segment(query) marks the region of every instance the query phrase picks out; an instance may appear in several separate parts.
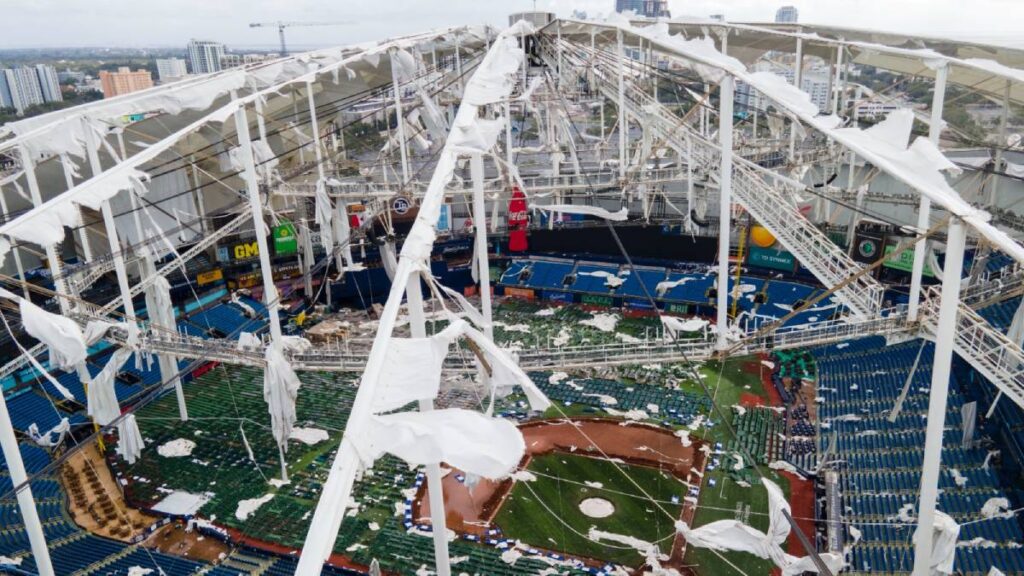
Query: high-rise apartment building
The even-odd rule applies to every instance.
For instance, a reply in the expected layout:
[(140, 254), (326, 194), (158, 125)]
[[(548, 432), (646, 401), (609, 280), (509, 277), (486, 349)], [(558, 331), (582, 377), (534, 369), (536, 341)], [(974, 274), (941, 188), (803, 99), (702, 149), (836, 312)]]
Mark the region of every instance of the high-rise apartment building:
[(654, 18), (663, 17), (670, 17), (667, 0), (616, 0), (615, 7), (616, 12), (621, 12), (632, 11), (638, 16)]
[[(4, 86), (0, 87), (0, 92), (4, 92), (2, 99), (8, 103), (8, 107), (15, 108), (20, 115), (26, 108), (46, 102), (36, 69), (25, 67), (7, 69), (0, 71), (4, 78)], [(57, 91), (59, 95), (59, 86)]]
[(228, 53), (221, 56), (221, 68), (224, 69), (239, 67), (250, 64), (260, 63), (277, 57), (276, 55), (254, 54), (246, 54)]
[(188, 45), (188, 53), (189, 63), (192, 73), (197, 74), (205, 74), (219, 71), (222, 69), (221, 60), (225, 53), (225, 45), (216, 42), (192, 39)]
[(49, 102), (56, 102), (63, 101), (63, 98), (57, 73), (54, 67), (48, 65), (40, 64), (35, 66), (35, 70), (38, 80), (44, 101)]
[(169, 58), (165, 59), (156, 59), (156, 63), (158, 79), (162, 83), (172, 82), (185, 77), (188, 73), (185, 60), (177, 58)]
[(790, 5), (779, 7), (774, 18), (776, 23), (797, 23), (799, 13), (797, 8)]
[(150, 71), (142, 70), (132, 71), (127, 67), (120, 67), (116, 72), (100, 71), (99, 75), (103, 93), (105, 98), (109, 98), (149, 88), (153, 86), (151, 75)]

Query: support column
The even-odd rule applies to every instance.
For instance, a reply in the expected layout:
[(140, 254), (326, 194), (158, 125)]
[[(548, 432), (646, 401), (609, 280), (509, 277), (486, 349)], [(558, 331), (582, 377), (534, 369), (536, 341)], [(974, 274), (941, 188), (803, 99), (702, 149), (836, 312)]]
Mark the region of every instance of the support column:
[(403, 108), (397, 62), (395, 54), (393, 50), (390, 55), (391, 61), (392, 84), (393, 86), (397, 128), (401, 161), (402, 173), (402, 188), (409, 185), (410, 177), (410, 173), (403, 113)]
[[(79, 240), (82, 247), (82, 256), (86, 262), (90, 262), (94, 259), (89, 242), (87, 232), (87, 227), (84, 225), (78, 228)], [(71, 161), (67, 155), (61, 154), (60, 159), (66, 184), (67, 190), (71, 190), (75, 186), (73, 178), (72, 169), (70, 165)], [(4, 211), (6, 214), (6, 207)]]
[[(796, 51), (794, 65), (794, 85), (797, 89), (801, 89), (802, 83), (803, 53), (803, 45), (802, 38), (798, 37), (796, 41)], [(793, 162), (795, 158), (796, 144), (796, 134), (795, 127), (791, 124), (789, 151), (790, 162)], [(791, 121), (796, 123), (796, 120)]]
[(492, 302), (489, 271), (489, 262), (487, 244), (486, 214), (484, 192), (484, 175), (483, 156), (479, 154), (473, 154), (470, 159), (470, 165), (473, 190), (473, 219), (475, 231), (475, 248), (477, 255), (478, 272), (480, 285), (481, 311), (484, 320), (487, 324), (484, 328), (485, 333), (488, 337), (493, 339), (492, 314)]
[(563, 66), (562, 32), (561, 29), (561, 21), (559, 21), (557, 25), (557, 45), (556, 49), (557, 55), (557, 67), (556, 86), (560, 91), (563, 86), (562, 78)]
[[(448, 545), (442, 478), (439, 462), (425, 465), (435, 558), (435, 571), (438, 576), (450, 576), (451, 572)], [(406, 288), (407, 301), (410, 323), (410, 333), (413, 338), (426, 338), (424, 308), (420, 277), (414, 274), (409, 278)], [(419, 405), (420, 412), (428, 412), (434, 409), (433, 400), (420, 400)]]
[[(255, 161), (253, 155), (245, 106), (241, 105), (235, 112), (236, 131), (238, 136), (242, 159), (246, 166), (243, 173), (258, 246), (261, 274), (264, 287), (264, 301), (267, 306), (272, 340), (271, 345), (282, 346), (282, 334), (278, 312), (279, 306), (279, 297), (273, 279), (269, 253), (269, 248), (265, 232), (265, 225), (260, 197)], [(278, 444), (281, 474), (281, 480), (288, 481), (287, 464), (283, 448)]]
[(462, 75), (463, 71), (462, 67), (461, 52), (461, 37), (459, 33), (456, 33), (455, 46), (455, 54), (456, 72), (459, 78), (458, 82), (460, 89), (460, 94), (465, 88), (465, 82)]
[(628, 161), (627, 154), (627, 135), (628, 123), (626, 118), (625, 103), (625, 94), (624, 63), (625, 57), (623, 42), (623, 33), (620, 28), (617, 32), (618, 76), (618, 91), (619, 157), (619, 174), (620, 180), (624, 181), (626, 177), (626, 166)]
[[(309, 236), (312, 228), (304, 205), (302, 226), (304, 239), (302, 243), (302, 272), (304, 280), (304, 290), (307, 298), (314, 298), (311, 270), (315, 256)], [(317, 114), (313, 92), (312, 81), (308, 81), (306, 85), (311, 125), (312, 136), (314, 144), (317, 165), (318, 183), (322, 182), (326, 186)], [(261, 111), (260, 99), (256, 97), (256, 108), (257, 118), (261, 117)], [(332, 230), (320, 230), (321, 237), (325, 234), (334, 235)], [(327, 253), (326, 258), (330, 259), (332, 255)], [(323, 245), (323, 238), (320, 239)]]
[[(45, 537), (37, 512), (30, 486), (26, 486), (17, 493), (17, 500), (31, 548), (40, 576), (53, 576), (54, 572)], [(0, 448), (4, 454), (13, 485), (23, 484), (28, 479), (3, 394), (0, 392)], [(45, 249), (49, 267), (58, 295), (57, 299), (62, 314), (67, 314), (70, 307), (65, 298), (66, 292), (63, 281), (59, 280), (60, 272), (55, 248), (48, 245)], [(32, 158), (24, 147), (18, 147), (33, 203), (37, 207), (42, 204), (41, 196)]]
[[(17, 502), (39, 576), (55, 576), (45, 537), (30, 486), (26, 484), (23, 488), (17, 491)], [(0, 394), (0, 448), (6, 460), (7, 468), (14, 486), (26, 483), (28, 478), (14, 432), (12, 423), (3, 394)]]
[[(948, 71), (948, 65), (944, 65), (937, 69), (932, 102), (929, 135), (929, 140), (937, 147), (942, 129), (942, 117)], [(926, 257), (928, 240), (916, 243), (915, 247), (908, 306), (908, 319), (915, 322), (918, 317), (923, 270)], [(931, 201), (927, 196), (921, 195), (917, 225), (919, 232), (923, 234), (929, 228), (930, 220)]]
[(197, 210), (201, 221), (201, 229), (205, 236), (209, 231), (209, 224), (207, 221), (205, 201), (199, 170), (195, 163), (195, 159), (194, 155), (190, 155), (189, 160), (189, 168), (191, 172), (192, 180), (192, 185), (195, 191), (195, 201), (197, 206)]
[[(1011, 81), (1007, 80), (1005, 86), (1002, 104), (1003, 110), (999, 126), (999, 137), (998, 146), (996, 150), (994, 168), (997, 172), (1003, 170), (1003, 147), (1007, 146), (1006, 136), (1010, 102)], [(998, 189), (1001, 178), (998, 174), (993, 174), (991, 183), (987, 209), (995, 208), (998, 197)]]
[(923, 464), (921, 478), (917, 529), (914, 535), (915, 551), (913, 576), (930, 576), (929, 566), (933, 548), (933, 531), (937, 501), (944, 427), (960, 292), (960, 284), (966, 239), (966, 227), (959, 218), (954, 217), (950, 221), (944, 270), (931, 381)]
[(692, 233), (696, 231), (696, 227), (692, 217), (695, 210), (695, 204), (693, 160), (692, 140), (688, 134), (686, 136), (687, 169), (687, 215), (686, 222), (687, 230)]
[(843, 46), (839, 46), (836, 50), (836, 59), (834, 73), (832, 78), (830, 78), (830, 87), (832, 94), (831, 111), (833, 115), (838, 114), (840, 101), (842, 95), (843, 87), (841, 82), (841, 78), (843, 66), (844, 50)]
[[(22, 288), (23, 294), (26, 299), (30, 299), (30, 292), (27, 285), (24, 267), (22, 262), (19, 248), (12, 246), (11, 251), (12, 252), (18, 277), (22, 284)], [(5, 194), (0, 188), (0, 212), (3, 220), (6, 221), (8, 217), (8, 207)]]
[[(101, 212), (118, 283), (126, 321), (132, 323), (136, 322), (135, 314), (126, 267), (113, 213), (109, 199), (103, 201), (101, 205)], [(98, 154), (97, 136), (88, 119), (83, 119), (87, 153), (93, 175), (99, 175), (103, 171)]]
[(719, 264), (717, 284), (717, 321), (718, 337), (717, 346), (721, 351), (728, 347), (726, 336), (728, 328), (728, 294), (731, 200), (731, 193), (733, 162), (733, 104), (735, 80), (731, 75), (726, 75), (720, 83), (719, 140), (721, 151), (721, 161), (719, 183), (720, 187), (719, 234)]

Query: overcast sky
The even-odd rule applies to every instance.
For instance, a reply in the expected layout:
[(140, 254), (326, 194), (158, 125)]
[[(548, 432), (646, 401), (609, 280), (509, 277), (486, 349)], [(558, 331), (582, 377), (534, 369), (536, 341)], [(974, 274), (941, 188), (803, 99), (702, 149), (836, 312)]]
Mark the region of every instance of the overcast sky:
[[(313, 21), (353, 21), (350, 26), (295, 28), (287, 30), (288, 43), (296, 48), (347, 44), (458, 24), (475, 23), (506, 24), (508, 12), (532, 9), (532, 0), (35, 0), (0, 0), (0, 47), (117, 46), (184, 46), (191, 37), (219, 40), (231, 46), (274, 48), (277, 44), (276, 29), (250, 29), (247, 23), (278, 20)], [(1024, 48), (1024, 0), (668, 0), (674, 15), (706, 16), (721, 12), (731, 21), (769, 21), (777, 8), (785, 3), (799, 7), (801, 22), (837, 25), (972, 39)], [(614, 0), (537, 0), (537, 8), (568, 16), (577, 8), (593, 16), (613, 9)]]

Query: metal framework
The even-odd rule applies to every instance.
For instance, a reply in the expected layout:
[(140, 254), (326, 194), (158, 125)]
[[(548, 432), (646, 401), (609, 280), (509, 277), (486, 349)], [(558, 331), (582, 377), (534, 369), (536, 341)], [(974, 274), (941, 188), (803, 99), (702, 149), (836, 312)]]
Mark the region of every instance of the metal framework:
[[(835, 131), (781, 89), (765, 95), (772, 109), (753, 111), (754, 122), (736, 122), (736, 84), (755, 80), (740, 61), (756, 50), (791, 51), (797, 87), (808, 56), (829, 61), (830, 112), (842, 114), (850, 62), (902, 70), (924, 63), (934, 83), (928, 142), (940, 146), (947, 84), (980, 86), (989, 95), (998, 85), (1005, 110), (1024, 95), (1020, 71), (999, 62), (984, 64), (953, 53), (857, 40), (769, 27), (723, 23), (710, 49), (699, 51), (659, 31), (654, 22), (556, 20), (539, 31), (520, 24), (500, 33), (463, 28), (284, 58), (271, 64), (218, 74), (16, 123), (0, 150), (15, 157), (16, 169), (0, 176), (0, 186), (23, 180), (30, 192), (32, 208), (8, 219), (14, 208), (1, 202), (0, 250), (13, 252), (20, 288), (28, 295), (24, 261), (36, 250), (26, 228), (46, 224), (49, 213), (82, 217), (82, 207), (100, 211), (101, 221), (77, 226), (83, 264), (64, 267), (58, 255), (60, 240), (43, 245), (61, 313), (85, 325), (89, 320), (127, 320), (141, 331), (114, 329), (108, 339), (171, 359), (201, 359), (264, 367), (264, 350), (239, 350), (235, 341), (198, 339), (137, 319), (132, 299), (191, 259), (249, 225), (255, 231), (270, 327), (269, 346), (284, 347), (265, 226), (284, 213), (296, 217), (308, 293), (312, 274), (334, 263), (339, 273), (352, 266), (361, 231), (349, 229), (347, 201), (362, 202), (385, 219), (390, 201), (402, 194), (427, 215), (448, 197), (465, 204), (473, 221), (482, 318), (491, 321), (487, 231), (494, 231), (514, 184), (536, 204), (571, 203), (628, 208), (632, 217), (653, 223), (652, 205), (665, 201), (679, 213), (668, 219), (694, 229), (694, 220), (706, 218), (708, 201), (718, 208), (717, 316), (715, 333), (689, 340), (567, 347), (536, 346), (519, 352), (522, 368), (545, 369), (710, 359), (728, 350), (743, 354), (822, 345), (874, 334), (935, 340), (921, 495), (914, 575), (928, 574), (951, 358), (955, 351), (1010, 400), (1024, 407), (1024, 350), (977, 314), (976, 306), (1024, 292), (1024, 250), (958, 198), (935, 197), (935, 180), (916, 180)], [(845, 306), (846, 317), (760, 333), (731, 326), (728, 311), (730, 257), (736, 234), (730, 223), (743, 210), (768, 230)], [(915, 242), (909, 306), (884, 309), (884, 286), (822, 231), (822, 218), (808, 217), (800, 208), (807, 193), (849, 205), (851, 224), (864, 202), (916, 208), (914, 234), (924, 236), (939, 210), (949, 215), (942, 284), (921, 288), (929, 241)], [(354, 477), (363, 465), (349, 437), (367, 424), (368, 403), (391, 334), (383, 330), (373, 339), (285, 352), (294, 370), (357, 371), (364, 375), (342, 445), (323, 491), (297, 573), (318, 574), (341, 524)], [(204, 235), (166, 265), (149, 266), (147, 242), (122, 243), (111, 199), (125, 193), (136, 207), (140, 183), (124, 178), (136, 170), (161, 175), (165, 169), (189, 171)], [(0, 436), (40, 575), (54, 574), (5, 403), (0, 400)], [(425, 337), (424, 300), (418, 279), (425, 255), (403, 250), (381, 324), (393, 321), (405, 300), (413, 337)], [(963, 258), (972, 235), (997, 244), (1019, 263), (1001, 278), (980, 276), (961, 289)], [(383, 150), (364, 152), (357, 176), (344, 169), (352, 151), (345, 146), (344, 127), (368, 120), (383, 124), (388, 135)], [(155, 125), (121, 126), (119, 119), (126, 111), (166, 112), (172, 130), (144, 149), (124, 150), (124, 130), (151, 131)], [(450, 575), (439, 466), (427, 466), (438, 575)], [(528, 64), (498, 79), (488, 67), (506, 41), (533, 39), (544, 67)], [(903, 187), (896, 193), (871, 189), (871, 180), (854, 178), (858, 156)], [(111, 271), (117, 276), (118, 298), (108, 302), (83, 302), (79, 297)], [(460, 133), (473, 114), (496, 118), (504, 138)], [(847, 176), (814, 186), (804, 174), (808, 166), (847, 169)], [(315, 262), (313, 237), (336, 239), (324, 262)], [(213, 206), (229, 206), (230, 219), (214, 228), (205, 214)], [(689, 93), (688, 106), (661, 100), (667, 85)], [(450, 357), (445, 370), (477, 372), (477, 361)], [(164, 383), (178, 389), (182, 419), (188, 414), (168, 361), (161, 361)], [(481, 92), (508, 81), (510, 91), (480, 106)], [(535, 123), (537, 145), (523, 144), (526, 117)], [(25, 367), (23, 356), (0, 367), (0, 378)], [(86, 159), (89, 176), (79, 178), (69, 154)], [(202, 112), (198, 122), (175, 121), (182, 109)], [(432, 238), (434, 223), (420, 219), (414, 229)], [(592, 106), (601, 108), (597, 130), (583, 111)], [(759, 114), (774, 126), (768, 139), (757, 128)], [(604, 120), (607, 103), (618, 113), (610, 132)], [(668, 31), (686, 31), (695, 24), (673, 21)], [(107, 237), (107, 252), (101, 251), (90, 234)], [(317, 219), (307, 217), (306, 199), (316, 202)], [(135, 208), (137, 238), (146, 237)], [(999, 145), (994, 163), (1000, 167), (1005, 147)], [(997, 206), (996, 185), (991, 186), (989, 204)], [(57, 222), (60, 234), (75, 218)], [(647, 46), (631, 56), (626, 46)], [(1006, 114), (999, 129), (1005, 143)], [(1003, 55), (1012, 65), (1020, 55)]]

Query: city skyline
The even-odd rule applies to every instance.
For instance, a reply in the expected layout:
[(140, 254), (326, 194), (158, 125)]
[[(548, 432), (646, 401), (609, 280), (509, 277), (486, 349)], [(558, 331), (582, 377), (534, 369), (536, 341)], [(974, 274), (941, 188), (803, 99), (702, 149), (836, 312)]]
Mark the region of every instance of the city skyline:
[[(273, 31), (248, 29), (248, 22), (280, 19), (310, 21), (351, 20), (359, 25), (334, 28), (308, 28), (295, 32), (289, 41), (298, 48), (349, 44), (373, 39), (383, 33), (409, 33), (461, 23), (503, 25), (511, 12), (531, 9), (529, 2), (496, 5), (465, 0), (394, 0), (383, 5), (347, 6), (345, 10), (329, 8), (311, 0), (255, 0), (243, 3), (237, 0), (209, 3), (198, 0), (171, 0), (142, 9), (127, 0), (107, 0), (99, 5), (84, 5), (68, 0), (8, 0), (8, 13), (19, 16), (0, 21), (0, 48), (118, 47), (184, 47), (190, 38), (207, 38), (242, 49), (273, 50), (278, 41)], [(897, 3), (880, 0), (790, 0), (769, 3), (762, 0), (669, 0), (668, 7), (675, 17), (704, 17), (723, 12), (728, 20), (772, 22), (779, 7), (790, 4), (799, 10), (801, 23), (878, 29), (877, 22), (884, 20), (888, 31), (976, 40), (980, 42), (1024, 46), (1014, 26), (1024, 18), (1024, 3), (1007, 0), (977, 0), (967, 12), (958, 0), (907, 0)], [(574, 9), (587, 12), (591, 17), (612, 12), (616, 0), (539, 0), (536, 8), (569, 17)], [(982, 16), (998, 12), (1002, 18), (993, 21)], [(55, 21), (51, 14), (58, 9), (65, 17)], [(117, 45), (109, 43), (111, 37), (119, 38)]]

